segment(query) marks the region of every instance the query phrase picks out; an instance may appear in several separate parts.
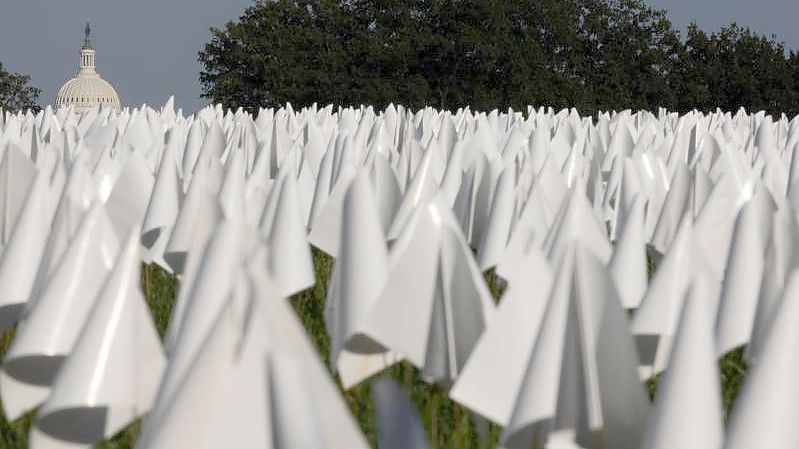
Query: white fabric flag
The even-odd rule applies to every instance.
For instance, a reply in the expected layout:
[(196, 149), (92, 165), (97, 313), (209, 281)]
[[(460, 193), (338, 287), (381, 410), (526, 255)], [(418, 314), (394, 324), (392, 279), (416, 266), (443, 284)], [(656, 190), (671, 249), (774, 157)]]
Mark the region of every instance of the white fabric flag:
[(51, 436), (72, 443), (97, 443), (110, 437), (150, 409), (166, 362), (156, 330), (140, 287), (139, 231), (135, 228), (129, 236), (91, 311), (71, 353), (54, 379), (50, 396), (37, 413), (37, 428)]
[(392, 248), (390, 259), (391, 272), (385, 288), (365, 321), (364, 333), (420, 368), (426, 379), (447, 384), (456, 378), (482, 331), (493, 316), (494, 303), (458, 225), (447, 206), (438, 200), (419, 207)]
[(331, 278), (324, 312), (325, 324), (331, 340), (331, 368), (339, 374), (344, 389), (349, 388), (394, 363), (400, 359), (364, 333), (365, 322), (384, 288), (390, 274), (388, 252), (367, 173), (362, 170), (354, 179), (345, 197), (340, 250)]

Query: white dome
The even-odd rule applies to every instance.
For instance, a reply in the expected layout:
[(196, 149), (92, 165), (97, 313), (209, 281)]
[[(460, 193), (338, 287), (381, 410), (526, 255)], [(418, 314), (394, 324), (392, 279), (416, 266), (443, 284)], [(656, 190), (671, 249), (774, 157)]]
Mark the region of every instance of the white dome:
[(65, 83), (58, 91), (55, 104), (58, 108), (73, 105), (76, 113), (82, 113), (96, 106), (109, 107), (119, 111), (121, 107), (118, 95), (114, 88), (97, 73), (95, 63), (96, 52), (91, 46), (89, 38), (90, 28), (87, 23), (85, 33), (85, 41), (80, 53), (79, 71), (76, 76)]
[(57, 94), (56, 103), (57, 107), (75, 105), (75, 112), (83, 112), (95, 106), (100, 105), (104, 107), (110, 107), (120, 111), (120, 101), (117, 93), (111, 85), (97, 74), (93, 77), (79, 74), (65, 83), (59, 90)]

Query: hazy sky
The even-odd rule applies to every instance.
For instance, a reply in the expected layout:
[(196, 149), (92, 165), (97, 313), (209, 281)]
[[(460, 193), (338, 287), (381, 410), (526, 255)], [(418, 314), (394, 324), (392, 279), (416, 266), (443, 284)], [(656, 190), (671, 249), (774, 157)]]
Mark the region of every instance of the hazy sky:
[[(82, 43), (84, 23), (88, 20), (92, 25), (92, 43), (97, 52), (97, 65), (101, 75), (115, 86), (124, 105), (137, 106), (143, 103), (159, 106), (173, 93), (176, 98), (176, 104), (191, 113), (204, 105), (198, 79), (199, 67), (196, 54), (209, 39), (209, 26), (222, 27), (226, 21), (237, 19), (252, 0), (0, 0), (0, 60), (6, 68), (31, 75), (34, 84), (42, 88), (41, 104), (53, 103), (57, 88), (77, 71), (79, 49)], [(668, 10), (674, 25), (683, 30), (689, 22), (696, 21), (703, 29), (714, 30), (733, 21), (750, 27), (760, 33), (775, 34), (792, 48), (799, 49), (799, 28), (795, 24), (799, 11), (799, 0), (648, 0), (652, 6)]]
[(644, 0), (655, 8), (667, 10), (674, 25), (683, 32), (689, 23), (695, 22), (704, 30), (715, 31), (732, 22), (736, 22), (740, 25), (748, 27), (760, 34), (771, 35), (776, 35), (777, 39), (783, 41), (792, 49), (799, 50), (799, 29), (796, 25), (796, 20), (799, 15), (799, 0)]
[(6, 68), (31, 75), (34, 84), (42, 88), (39, 104), (54, 103), (57, 89), (77, 72), (85, 22), (92, 22), (92, 46), (97, 52), (96, 62), (99, 73), (116, 88), (123, 105), (137, 106), (143, 103), (161, 106), (171, 94), (175, 96), (177, 106), (190, 113), (207, 103), (200, 96), (198, 52), (209, 39), (211, 26), (221, 27), (228, 21), (237, 19), (253, 0), (0, 0), (0, 60)]

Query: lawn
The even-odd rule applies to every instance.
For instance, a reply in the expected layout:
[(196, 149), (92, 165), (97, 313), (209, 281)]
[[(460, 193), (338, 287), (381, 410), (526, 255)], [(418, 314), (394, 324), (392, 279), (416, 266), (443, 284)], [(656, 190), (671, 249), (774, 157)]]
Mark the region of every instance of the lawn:
[[(406, 361), (390, 368), (380, 375), (392, 378), (408, 391), (419, 410), (426, 430), (434, 448), (445, 449), (480, 449), (495, 448), (501, 428), (478, 417), (462, 406), (450, 400), (443, 389), (436, 385), (429, 385), (421, 381), (418, 371)], [(328, 281), (333, 263), (332, 258), (314, 249), (313, 256), (317, 281), (313, 287), (289, 298), (325, 363), (329, 367), (329, 342), (324, 326), (323, 313)], [(142, 272), (142, 288), (159, 332), (163, 338), (178, 288), (177, 279), (156, 265), (144, 265)], [(342, 393), (344, 399), (373, 447), (377, 446), (377, 434), (374, 409), (368, 381)], [(742, 383), (747, 367), (740, 349), (725, 356), (720, 362), (725, 416), (728, 414)], [(34, 416), (33, 412), (11, 423), (0, 418), (0, 449), (23, 449), (28, 447), (27, 434)], [(112, 439), (97, 447), (105, 449), (133, 448), (141, 423), (135, 422)], [(499, 300), (502, 291), (493, 272), (486, 272), (485, 278), (495, 299)], [(4, 353), (10, 345), (15, 332), (12, 328), (0, 337), (0, 349)], [(657, 380), (646, 383), (651, 398), (656, 392)]]

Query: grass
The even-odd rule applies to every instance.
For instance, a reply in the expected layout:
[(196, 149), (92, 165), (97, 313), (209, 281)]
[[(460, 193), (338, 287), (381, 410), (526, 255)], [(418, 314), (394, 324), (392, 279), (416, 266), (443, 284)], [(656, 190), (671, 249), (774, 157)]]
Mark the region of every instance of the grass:
[[(409, 392), (413, 401), (419, 409), (426, 430), (435, 447), (444, 448), (482, 449), (495, 447), (499, 436), (499, 427), (477, 419), (466, 409), (448, 398), (445, 391), (437, 385), (428, 385), (422, 381), (418, 370), (405, 361), (389, 368), (380, 375), (391, 378)], [(314, 248), (313, 255), (317, 281), (313, 287), (293, 296), (290, 300), (301, 321), (316, 345), (326, 365), (329, 366), (329, 351), (330, 347), (323, 320), (323, 313), (327, 290), (327, 282), (330, 277), (333, 264), (333, 259)], [(368, 381), (342, 393), (343, 397), (373, 448), (377, 446), (377, 433), (374, 407)], [(498, 299), (500, 290), (495, 281), (491, 291), (496, 293)], [(487, 279), (497, 279), (488, 272)]]
[[(380, 375), (392, 378), (408, 392), (420, 412), (424, 426), (433, 448), (487, 449), (496, 447), (500, 432), (499, 426), (485, 421), (450, 399), (441, 387), (427, 384), (422, 381), (418, 370), (404, 361), (388, 369)], [(318, 282), (313, 287), (291, 297), (290, 301), (305, 328), (315, 344), (325, 364), (329, 366), (329, 341), (324, 327), (323, 314), (328, 282), (333, 264), (333, 259), (314, 248), (313, 258)], [(155, 265), (142, 265), (142, 289), (160, 335), (164, 335), (178, 287), (178, 279)], [(348, 391), (341, 392), (344, 399), (372, 447), (377, 447), (377, 434), (374, 405), (368, 382), (364, 382)], [(739, 349), (722, 358), (719, 364), (722, 383), (722, 393), (725, 416), (729, 413), (742, 383), (747, 368), (743, 356), (743, 350)], [(0, 449), (28, 449), (27, 435), (34, 416), (33, 412), (11, 423), (0, 415)], [(103, 449), (124, 449), (133, 448), (141, 426), (141, 421), (136, 421), (108, 441), (97, 446)], [(493, 271), (487, 271), (484, 277), (494, 298), (498, 301), (504, 289)], [(0, 335), (0, 352), (5, 353), (11, 343), (14, 333), (12, 329)], [(655, 396), (657, 388), (657, 378), (645, 384), (651, 398)], [(650, 257), (648, 264), (650, 276), (654, 271), (654, 263)]]

